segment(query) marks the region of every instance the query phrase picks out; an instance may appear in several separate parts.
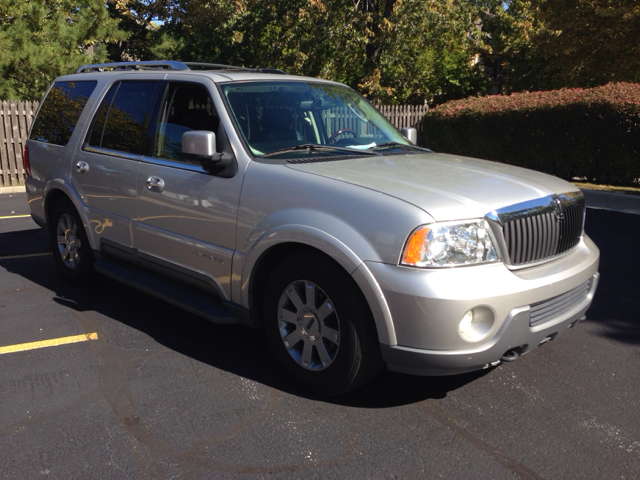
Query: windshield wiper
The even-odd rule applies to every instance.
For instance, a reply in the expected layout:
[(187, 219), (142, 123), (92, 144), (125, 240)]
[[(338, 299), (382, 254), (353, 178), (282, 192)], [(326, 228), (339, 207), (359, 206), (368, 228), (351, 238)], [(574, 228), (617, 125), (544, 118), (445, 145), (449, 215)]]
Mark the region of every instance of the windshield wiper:
[(344, 152), (349, 154), (368, 155), (373, 155), (375, 153), (356, 149), (326, 145), (316, 144), (302, 144), (277, 150), (261, 155), (260, 158), (264, 158), (276, 155), (305, 150), (310, 153), (317, 152)]
[(371, 150), (394, 148), (398, 147), (402, 148), (406, 148), (414, 150), (418, 150), (428, 152), (432, 152), (431, 150), (413, 145), (396, 142), (388, 142), (372, 147)]

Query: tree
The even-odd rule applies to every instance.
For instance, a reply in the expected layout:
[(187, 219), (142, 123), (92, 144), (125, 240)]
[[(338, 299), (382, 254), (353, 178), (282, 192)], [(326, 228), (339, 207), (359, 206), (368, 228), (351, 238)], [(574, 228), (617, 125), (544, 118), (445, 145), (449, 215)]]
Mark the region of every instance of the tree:
[(178, 45), (171, 36), (167, 34), (166, 30), (156, 23), (160, 20), (166, 20), (171, 13), (171, 0), (107, 0), (107, 9), (111, 17), (118, 22), (118, 28), (126, 33), (126, 37), (117, 42), (109, 43), (107, 47), (109, 59), (115, 62), (137, 60), (152, 60), (166, 58), (178, 49)]
[(615, 81), (640, 82), (640, 4), (635, 0), (509, 0), (505, 2), (494, 0), (478, 0), (477, 4), (485, 42), (500, 57), (508, 85), (515, 91), (556, 89), (566, 87), (591, 87)]
[(474, 61), (475, 56), (484, 51), (484, 40), (477, 33), (474, 21), (477, 15), (475, 7), (471, 2), (437, 1), (398, 2), (387, 24), (388, 31), (384, 36), (377, 68), (380, 72), (380, 85), (386, 85), (387, 94), (381, 96), (383, 101), (387, 99), (400, 103), (421, 103), (426, 100), (436, 104), (454, 98), (461, 98), (484, 91), (485, 80), (482, 70)]
[(552, 87), (590, 87), (616, 81), (640, 82), (640, 5), (637, 0), (536, 0), (536, 4), (539, 9), (539, 17), (545, 28), (532, 39), (538, 54), (545, 60), (545, 65), (534, 79), (549, 75)]
[(75, 71), (82, 64), (104, 61), (106, 57), (104, 46), (105, 42), (118, 40), (124, 38), (123, 32), (119, 31), (115, 22), (109, 18), (104, 2), (97, 0), (83, 0), (72, 2), (68, 0), (4, 0), (0, 6), (0, 45), (3, 51), (0, 57), (0, 98), (32, 100), (41, 98), (51, 81), (57, 76)]
[(284, 69), (288, 72), (338, 80), (358, 89), (373, 100), (390, 103), (412, 102), (421, 103), (426, 100), (455, 98), (479, 91), (483, 83), (482, 73), (471, 62), (482, 43), (482, 39), (473, 37), (474, 19), (472, 2), (447, 0), (281, 0), (277, 2), (270, 0), (177, 0), (166, 26), (183, 44), (178, 55), (183, 59), (253, 66), (266, 66)]

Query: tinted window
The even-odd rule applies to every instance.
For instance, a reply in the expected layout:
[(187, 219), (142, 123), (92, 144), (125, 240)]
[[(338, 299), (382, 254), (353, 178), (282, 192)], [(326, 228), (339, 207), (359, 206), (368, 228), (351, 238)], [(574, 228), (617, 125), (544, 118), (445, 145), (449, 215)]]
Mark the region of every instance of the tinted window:
[(118, 83), (112, 86), (102, 102), (94, 118), (92, 130), (91, 130), (88, 143), (92, 146), (100, 147), (104, 130), (105, 122), (115, 94), (120, 84)]
[(30, 139), (63, 146), (67, 144), (72, 134), (78, 120), (87, 102), (97, 83), (96, 81), (77, 81), (75, 82), (56, 82), (47, 95), (35, 120), (31, 134)]
[[(135, 154), (146, 154), (146, 132), (151, 111), (153, 94), (158, 82), (120, 82), (107, 114), (107, 118), (102, 135), (101, 148), (117, 150)], [(109, 101), (106, 97), (101, 108)], [(91, 140), (95, 139), (92, 132)], [(101, 119), (97, 118), (97, 123)]]
[(155, 156), (174, 160), (181, 160), (182, 134), (188, 131), (201, 130), (217, 132), (219, 121), (207, 89), (201, 85), (184, 83), (171, 83), (168, 88), (166, 98), (163, 104), (161, 120), (158, 124), (156, 139)]

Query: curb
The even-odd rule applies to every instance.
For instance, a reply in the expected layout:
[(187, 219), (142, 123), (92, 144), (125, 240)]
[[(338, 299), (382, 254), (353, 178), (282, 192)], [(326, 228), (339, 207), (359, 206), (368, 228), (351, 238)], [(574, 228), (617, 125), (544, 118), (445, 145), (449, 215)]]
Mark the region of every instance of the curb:
[(583, 190), (588, 208), (607, 210), (630, 214), (640, 215), (640, 196), (628, 194), (600, 191), (601, 190)]
[(22, 186), (6, 187), (0, 187), (0, 194), (26, 192), (26, 188), (23, 184)]

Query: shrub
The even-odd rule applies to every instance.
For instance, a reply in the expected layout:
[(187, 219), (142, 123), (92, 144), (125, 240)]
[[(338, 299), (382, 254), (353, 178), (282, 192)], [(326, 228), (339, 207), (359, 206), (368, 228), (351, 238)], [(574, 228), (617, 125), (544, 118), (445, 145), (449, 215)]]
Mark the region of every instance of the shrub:
[(617, 185), (637, 185), (640, 178), (640, 84), (616, 83), (590, 89), (566, 89), (543, 92), (519, 93), (508, 96), (494, 96), (452, 101), (430, 110), (423, 120), (423, 139), (428, 147), (438, 151), (487, 159), (543, 171), (569, 180), (576, 177), (593, 182)]

